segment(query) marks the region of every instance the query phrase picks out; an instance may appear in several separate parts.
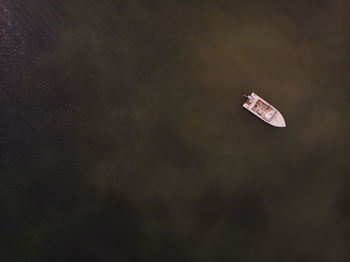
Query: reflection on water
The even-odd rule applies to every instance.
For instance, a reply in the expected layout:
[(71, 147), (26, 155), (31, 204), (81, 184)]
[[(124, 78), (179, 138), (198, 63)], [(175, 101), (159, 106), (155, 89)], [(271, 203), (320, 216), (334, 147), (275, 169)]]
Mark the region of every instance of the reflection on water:
[[(1, 177), (0, 224), (2, 260), (72, 261), (83, 258), (95, 261), (299, 261), (303, 260), (346, 261), (349, 257), (350, 212), (348, 206), (350, 181), (346, 175), (349, 164), (348, 88), (349, 84), (349, 6), (346, 1), (294, 2), (267, 1), (264, 5), (259, 1), (135, 1), (62, 1), (38, 0), (29, 2), (2, 0), (0, 4), (1, 47), (0, 52), (0, 145)], [(275, 129), (265, 124), (242, 108), (242, 93), (256, 92), (279, 109), (289, 125), (284, 129)]]

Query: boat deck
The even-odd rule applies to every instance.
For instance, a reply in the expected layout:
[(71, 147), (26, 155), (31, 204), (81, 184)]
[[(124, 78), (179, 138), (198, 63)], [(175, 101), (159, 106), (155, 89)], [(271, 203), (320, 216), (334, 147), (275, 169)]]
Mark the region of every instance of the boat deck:
[(251, 112), (264, 121), (274, 126), (279, 127), (285, 127), (286, 125), (283, 117), (277, 109), (276, 109), (257, 95), (253, 93), (251, 93), (251, 94), (247, 99), (243, 106), (244, 107)]

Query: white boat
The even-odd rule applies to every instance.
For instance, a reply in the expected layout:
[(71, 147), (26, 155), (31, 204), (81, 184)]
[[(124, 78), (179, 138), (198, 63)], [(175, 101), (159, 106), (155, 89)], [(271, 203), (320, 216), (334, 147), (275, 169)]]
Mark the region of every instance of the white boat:
[(245, 95), (243, 96), (247, 99), (243, 105), (244, 109), (245, 108), (252, 113), (262, 120), (271, 125), (277, 127), (286, 127), (286, 123), (281, 113), (274, 107), (260, 97), (254, 93), (251, 93), (251, 94), (247, 96)]

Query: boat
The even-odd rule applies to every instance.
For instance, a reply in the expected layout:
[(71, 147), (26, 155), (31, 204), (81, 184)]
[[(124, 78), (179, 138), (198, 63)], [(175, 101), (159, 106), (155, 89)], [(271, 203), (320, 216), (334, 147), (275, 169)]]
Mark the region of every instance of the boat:
[(244, 102), (243, 107), (265, 122), (273, 126), (278, 127), (286, 127), (286, 123), (282, 115), (277, 109), (260, 97), (254, 93), (249, 94), (251, 95), (243, 95), (246, 99), (245, 104)]

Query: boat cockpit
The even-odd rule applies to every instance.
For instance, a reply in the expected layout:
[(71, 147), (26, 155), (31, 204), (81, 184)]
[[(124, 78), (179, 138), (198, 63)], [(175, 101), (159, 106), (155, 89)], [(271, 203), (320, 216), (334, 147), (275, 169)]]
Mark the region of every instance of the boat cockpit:
[(259, 99), (259, 101), (258, 99), (254, 105), (251, 110), (258, 114), (260, 116), (264, 118), (265, 120), (270, 121), (276, 112), (276, 110)]

